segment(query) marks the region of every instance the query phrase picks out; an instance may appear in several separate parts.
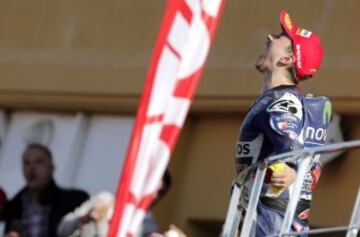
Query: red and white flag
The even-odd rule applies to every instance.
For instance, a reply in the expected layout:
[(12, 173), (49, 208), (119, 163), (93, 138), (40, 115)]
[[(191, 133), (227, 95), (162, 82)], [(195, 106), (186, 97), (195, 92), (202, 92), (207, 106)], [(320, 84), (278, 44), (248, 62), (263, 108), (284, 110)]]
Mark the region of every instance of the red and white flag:
[(168, 164), (170, 156), (186, 117), (204, 65), (225, 0), (168, 0), (163, 20), (148, 73), (147, 78), (135, 123), (117, 193), (115, 206), (108, 237), (125, 237), (134, 236), (138, 229), (153, 198), (163, 174)]

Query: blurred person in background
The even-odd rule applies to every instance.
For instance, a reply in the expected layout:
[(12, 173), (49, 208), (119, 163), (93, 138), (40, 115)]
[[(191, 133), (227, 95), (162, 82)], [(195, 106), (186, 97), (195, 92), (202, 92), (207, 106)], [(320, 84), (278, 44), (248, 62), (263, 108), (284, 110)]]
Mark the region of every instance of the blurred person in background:
[(159, 232), (159, 228), (151, 210), (163, 199), (169, 190), (172, 184), (172, 179), (169, 170), (167, 169), (164, 174), (162, 178), (162, 181), (160, 182), (158, 190), (150, 206), (148, 211), (145, 216), (144, 220), (140, 229), (136, 237), (150, 237), (155, 233)]
[(74, 237), (103, 237), (107, 236), (109, 226), (109, 222), (111, 218), (113, 213), (114, 201), (114, 195), (109, 192), (101, 192), (94, 196), (89, 200), (83, 203), (80, 207), (76, 208), (73, 212), (68, 213), (62, 220), (58, 227), (57, 233), (59, 237), (65, 237), (69, 236)]
[[(64, 217), (58, 227), (57, 233), (59, 237), (103, 237), (107, 236), (109, 226), (109, 222), (113, 214), (114, 202), (114, 195), (109, 192), (101, 192), (89, 200), (83, 203), (80, 207), (69, 213)], [(138, 237), (150, 237), (154, 234), (159, 231), (159, 229), (154, 217), (150, 211), (148, 211), (139, 230), (135, 236)], [(167, 169), (163, 176), (161, 183), (159, 184), (159, 188), (149, 209), (150, 210), (162, 199), (168, 191), (171, 185), (171, 177), (169, 172)]]
[(10, 202), (5, 206), (5, 222), (6, 220), (5, 231), (6, 237), (52, 237), (56, 236), (57, 227), (61, 220), (68, 212), (72, 211), (90, 197), (85, 191), (65, 189), (58, 186), (53, 178), (53, 174), (55, 169), (51, 152), (47, 147), (40, 144), (29, 144), (25, 150), (22, 157), (22, 162), (23, 174), (26, 182), (26, 186), (20, 190)]

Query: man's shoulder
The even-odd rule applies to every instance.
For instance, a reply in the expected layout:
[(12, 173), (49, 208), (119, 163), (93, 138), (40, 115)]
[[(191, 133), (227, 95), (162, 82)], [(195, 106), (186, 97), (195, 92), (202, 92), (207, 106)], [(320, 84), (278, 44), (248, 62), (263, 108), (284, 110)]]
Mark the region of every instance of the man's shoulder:
[(302, 113), (304, 102), (304, 95), (300, 92), (294, 87), (279, 87), (281, 88), (276, 88), (272, 90), (267, 93), (271, 99), (266, 108), (266, 112), (276, 116), (284, 114), (289, 114), (298, 117), (302, 121)]
[(20, 202), (22, 197), (25, 193), (27, 191), (27, 187), (22, 187), (8, 202), (9, 204), (16, 203)]
[(307, 115), (309, 123), (313, 125), (325, 127), (327, 128), (330, 122), (332, 115), (332, 105), (328, 97), (323, 96), (319, 96), (315, 97), (311, 95), (307, 95), (304, 101), (305, 111)]
[(305, 96), (304, 101), (304, 106), (306, 111), (315, 112), (315, 113), (319, 112), (320, 113), (324, 113), (324, 116), (331, 116), (332, 112), (332, 105), (330, 99), (324, 96), (320, 96), (314, 97), (313, 95), (309, 94)]
[(256, 100), (254, 104), (260, 104), (264, 106), (269, 106), (275, 102), (278, 101), (288, 102), (289, 101), (298, 101), (302, 103), (302, 99), (304, 96), (301, 92), (294, 87), (285, 86), (281, 86), (272, 89), (265, 92)]
[(320, 104), (331, 103), (329, 98), (325, 96), (315, 96), (312, 94), (308, 94), (304, 97), (306, 102), (312, 102), (310, 103)]
[(294, 86), (278, 86), (280, 87), (276, 87), (272, 90), (269, 92), (271, 93), (273, 98), (276, 99), (283, 97), (285, 95), (289, 95), (289, 94), (299, 99), (301, 99), (305, 96), (304, 95), (300, 90), (298, 87)]
[(58, 189), (56, 197), (53, 204), (55, 205), (60, 212), (62, 212), (66, 213), (72, 211), (83, 203), (89, 199), (89, 197), (88, 193), (82, 190), (76, 189), (58, 187)]
[(254, 117), (258, 118), (262, 122), (272, 116), (280, 116), (283, 114), (293, 114), (297, 116), (301, 121), (302, 117), (303, 99), (303, 95), (293, 87), (278, 87), (267, 91), (260, 96), (252, 105), (248, 114), (250, 117)]
[(272, 90), (270, 94), (271, 94), (273, 99), (266, 109), (266, 113), (269, 114), (269, 123), (271, 128), (277, 133), (281, 135), (288, 135), (291, 137), (295, 137), (300, 134), (303, 122), (304, 117), (303, 110), (303, 95), (298, 91), (291, 88), (281, 88), (283, 89)]
[(22, 203), (22, 197), (25, 193), (27, 189), (25, 188), (27, 187), (23, 187), (21, 190), (16, 193), (14, 197), (9, 200), (6, 204), (4, 208), (5, 220), (8, 221), (14, 218), (18, 218), (21, 216), (23, 204)]
[(254, 115), (256, 114), (263, 113), (269, 105), (273, 100), (273, 95), (268, 93), (265, 93), (259, 97), (255, 100), (250, 108), (249, 113)]

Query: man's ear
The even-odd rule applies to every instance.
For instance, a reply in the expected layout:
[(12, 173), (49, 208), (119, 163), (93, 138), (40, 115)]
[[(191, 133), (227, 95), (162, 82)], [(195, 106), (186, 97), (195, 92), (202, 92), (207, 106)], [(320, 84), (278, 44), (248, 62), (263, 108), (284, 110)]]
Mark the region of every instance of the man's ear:
[(280, 58), (278, 62), (278, 66), (288, 67), (289, 66), (293, 65), (295, 62), (295, 57), (293, 55), (289, 54), (290, 55), (286, 55)]

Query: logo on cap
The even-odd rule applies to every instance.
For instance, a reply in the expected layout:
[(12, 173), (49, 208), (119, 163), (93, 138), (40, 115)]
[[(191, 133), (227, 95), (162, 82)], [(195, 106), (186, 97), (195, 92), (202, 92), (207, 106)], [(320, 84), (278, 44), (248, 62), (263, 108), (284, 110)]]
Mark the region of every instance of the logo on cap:
[(306, 38), (310, 38), (310, 37), (312, 33), (312, 32), (305, 29), (301, 29), (299, 28), (296, 33), (296, 35), (298, 35)]
[(284, 21), (288, 29), (291, 30), (293, 27), (292, 22), (290, 18), (289, 14), (285, 13), (284, 17)]
[(296, 44), (296, 57), (297, 67), (300, 69), (302, 67), (301, 58), (301, 48), (300, 44)]

